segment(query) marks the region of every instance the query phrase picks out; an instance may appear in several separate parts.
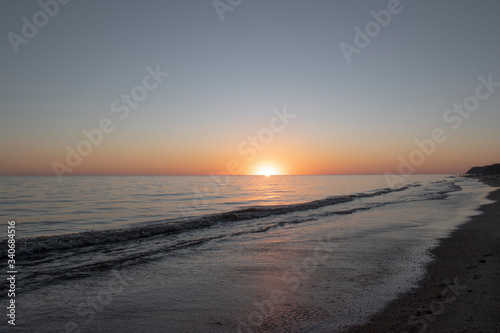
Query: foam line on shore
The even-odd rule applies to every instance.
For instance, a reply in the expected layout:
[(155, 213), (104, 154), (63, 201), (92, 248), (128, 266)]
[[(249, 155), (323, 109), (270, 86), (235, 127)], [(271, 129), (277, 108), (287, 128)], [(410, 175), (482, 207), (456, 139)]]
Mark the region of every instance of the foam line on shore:
[(368, 323), (350, 329), (349, 333), (368, 332), (457, 332), (466, 330), (470, 332), (500, 332), (500, 294), (498, 290), (500, 279), (500, 205), (500, 176), (496, 175), (478, 178), (486, 184), (495, 187), (486, 198), (494, 202), (479, 207), (481, 214), (475, 216), (452, 232), (450, 236), (441, 240), (439, 246), (432, 250), (433, 261), (426, 266), (426, 273), (417, 289), (405, 293), (391, 302), (382, 310), (373, 316)]

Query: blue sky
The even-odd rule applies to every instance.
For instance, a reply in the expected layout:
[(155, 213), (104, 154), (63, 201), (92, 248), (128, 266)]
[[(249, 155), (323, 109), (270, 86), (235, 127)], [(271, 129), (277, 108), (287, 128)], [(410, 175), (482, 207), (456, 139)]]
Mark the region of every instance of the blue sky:
[[(238, 156), (236, 148), (241, 141), (267, 124), (274, 108), (286, 108), (298, 118), (261, 153), (259, 161), (272, 160), (294, 173), (380, 173), (397, 168), (399, 154), (406, 156), (414, 149), (414, 140), (427, 137), (433, 128), (446, 126), (442, 118), (445, 110), (474, 92), (480, 75), (500, 81), (500, 45), (497, 41), (500, 30), (500, 3), (496, 1), (400, 1), (401, 10), (348, 64), (339, 45), (343, 42), (354, 44), (355, 26), (362, 28), (375, 18), (369, 12), (387, 9), (389, 1), (244, 1), (220, 20), (212, 1), (72, 1), (60, 8), (27, 44), (20, 44), (16, 55), (7, 35), (11, 32), (22, 36), (23, 16), (30, 21), (41, 8), (36, 1), (2, 2), (0, 26), (4, 36), (1, 43), (0, 136), (0, 173), (53, 173), (51, 162), (65, 160), (65, 146), (76, 146), (82, 139), (81, 130), (95, 127), (104, 116), (115, 119), (110, 107), (111, 102), (141, 83), (148, 66), (159, 67), (170, 74), (131, 114), (130, 119), (115, 124), (117, 128), (71, 173), (113, 173), (113, 160), (129, 165), (116, 173), (189, 173), (206, 174)], [(450, 132), (450, 138), (416, 171), (427, 172), (458, 172), (473, 164), (498, 162), (498, 135), (500, 91), (489, 96), (459, 130)], [(150, 169), (132, 161), (135, 157), (162, 167)], [(356, 163), (373, 164), (373, 168), (353, 167)]]

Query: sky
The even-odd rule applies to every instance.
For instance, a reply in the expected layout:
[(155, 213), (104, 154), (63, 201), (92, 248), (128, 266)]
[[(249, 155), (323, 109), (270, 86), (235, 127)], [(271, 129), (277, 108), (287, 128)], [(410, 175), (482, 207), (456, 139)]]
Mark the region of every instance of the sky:
[(91, 175), (160, 175), (257, 174), (261, 173), (308, 174), (463, 173), (472, 166), (499, 162), (500, 86), (500, 4), (497, 0), (471, 1), (458, 0), (280, 1), (260, 0), (120, 1), (43, 0), (37, 1), (3, 1), (0, 5), (0, 28), (3, 35), (0, 45), (0, 174)]

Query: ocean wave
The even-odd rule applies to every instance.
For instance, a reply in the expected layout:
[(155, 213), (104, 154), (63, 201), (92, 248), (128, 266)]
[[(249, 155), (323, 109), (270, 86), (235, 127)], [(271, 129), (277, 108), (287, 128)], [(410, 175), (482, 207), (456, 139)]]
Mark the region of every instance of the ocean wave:
[[(17, 253), (23, 255), (38, 254), (53, 250), (62, 250), (80, 247), (91, 246), (129, 241), (160, 235), (166, 235), (211, 227), (220, 223), (232, 223), (245, 220), (263, 218), (276, 215), (280, 215), (303, 211), (318, 209), (324, 207), (353, 201), (357, 199), (380, 196), (394, 192), (401, 192), (413, 187), (419, 187), (421, 184), (413, 184), (398, 188), (384, 188), (373, 191), (340, 196), (335, 196), (303, 203), (284, 205), (262, 206), (255, 206), (228, 212), (215, 214), (178, 221), (153, 221), (159, 223), (143, 225), (120, 229), (104, 230), (93, 230), (85, 232), (52, 236), (41, 236), (30, 238), (22, 238), (17, 240)], [(347, 211), (340, 211), (336, 214), (350, 214), (359, 209)], [(2, 246), (6, 246), (6, 240), (2, 242)]]

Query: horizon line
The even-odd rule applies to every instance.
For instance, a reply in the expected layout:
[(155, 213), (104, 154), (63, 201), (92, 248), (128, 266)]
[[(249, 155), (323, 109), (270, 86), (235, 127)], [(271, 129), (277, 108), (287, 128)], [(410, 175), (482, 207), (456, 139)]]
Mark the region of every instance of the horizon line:
[[(214, 174), (215, 175), (205, 174), (76, 174), (74, 175), (65, 175), (64, 177), (94, 176), (259, 176), (268, 177), (269, 176), (264, 175), (250, 174), (224, 175), (220, 175)], [(270, 175), (269, 177), (274, 176), (366, 176), (370, 175), (377, 176), (383, 176), (386, 174), (374, 173), (368, 173), (366, 174), (282, 174)], [(400, 174), (401, 176), (424, 175), (464, 175), (467, 173), (414, 173), (410, 174)], [(51, 174), (0, 174), (0, 176), (52, 176), (57, 177), (57, 175)], [(390, 175), (397, 175), (395, 173)]]

